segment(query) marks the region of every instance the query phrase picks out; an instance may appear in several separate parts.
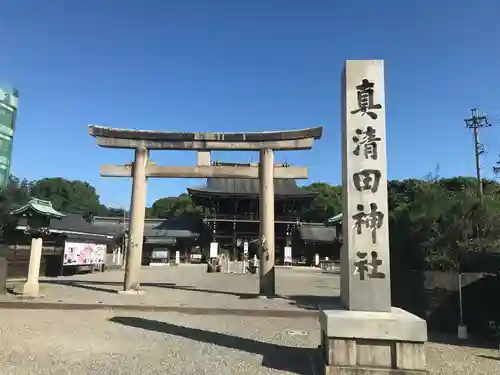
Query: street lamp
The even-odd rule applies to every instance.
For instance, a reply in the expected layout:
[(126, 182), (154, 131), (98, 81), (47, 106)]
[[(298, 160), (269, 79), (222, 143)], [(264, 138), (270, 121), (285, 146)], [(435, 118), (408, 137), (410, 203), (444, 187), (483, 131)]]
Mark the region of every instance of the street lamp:
[(124, 231), (126, 227), (126, 211), (125, 207), (121, 204), (117, 202), (113, 201), (107, 201), (108, 204), (111, 204), (117, 206), (122, 209), (123, 213), (123, 219)]

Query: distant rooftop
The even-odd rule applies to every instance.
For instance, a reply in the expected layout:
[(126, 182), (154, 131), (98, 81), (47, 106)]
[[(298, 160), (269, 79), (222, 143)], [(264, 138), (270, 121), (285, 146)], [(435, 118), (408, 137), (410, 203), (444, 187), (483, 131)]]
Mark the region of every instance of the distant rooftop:
[[(252, 196), (256, 196), (260, 194), (259, 183), (259, 179), (232, 179), (208, 178), (205, 186), (196, 188), (187, 188), (189, 195), (212, 195), (237, 195), (244, 196), (248, 195)], [(316, 193), (306, 191), (298, 187), (294, 179), (274, 179), (275, 196), (293, 196), (312, 197), (316, 196)]]

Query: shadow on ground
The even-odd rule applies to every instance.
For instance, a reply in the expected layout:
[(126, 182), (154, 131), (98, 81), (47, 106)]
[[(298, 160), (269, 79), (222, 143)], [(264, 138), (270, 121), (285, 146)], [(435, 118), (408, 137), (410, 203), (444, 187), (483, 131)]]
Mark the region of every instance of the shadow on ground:
[[(102, 282), (98, 281), (78, 280), (39, 280), (40, 284), (47, 284), (67, 286), (84, 289), (115, 294), (121, 289), (123, 282)], [(175, 287), (175, 283), (141, 283), (142, 286), (151, 287), (159, 287), (170, 288)]]
[(481, 358), (486, 359), (497, 361), (500, 361), (500, 356), (494, 357), (496, 356), (482, 355), (476, 355)]
[[(284, 296), (278, 295), (273, 297), (268, 297), (268, 299), (275, 299), (273, 298), (288, 300), (290, 305), (307, 310), (319, 310), (320, 307), (334, 306), (339, 304), (339, 297), (310, 295), (292, 295)], [(40, 280), (40, 283), (45, 284), (59, 285), (97, 291), (114, 294), (120, 289), (124, 282), (110, 282), (83, 280)], [(173, 283), (141, 283), (141, 286), (148, 287), (154, 287), (204, 293), (213, 294), (229, 295), (237, 297), (241, 299), (255, 299), (260, 297), (257, 293), (242, 293), (230, 291), (212, 290), (199, 288), (192, 286), (187, 286), (177, 285)]]
[(117, 316), (109, 319), (112, 322), (128, 326), (151, 331), (163, 333), (185, 338), (204, 343), (208, 343), (228, 348), (239, 350), (258, 355), (263, 356), (262, 365), (265, 367), (278, 370), (290, 372), (295, 374), (308, 375), (317, 373), (320, 361), (320, 350), (317, 348), (308, 348), (292, 347), (268, 343), (210, 331), (180, 326), (160, 321), (134, 317)]
[(329, 296), (307, 295), (291, 295), (284, 298), (290, 299), (290, 304), (306, 310), (315, 310), (333, 308), (338, 308), (339, 305), (341, 305), (341, 300), (339, 296)]

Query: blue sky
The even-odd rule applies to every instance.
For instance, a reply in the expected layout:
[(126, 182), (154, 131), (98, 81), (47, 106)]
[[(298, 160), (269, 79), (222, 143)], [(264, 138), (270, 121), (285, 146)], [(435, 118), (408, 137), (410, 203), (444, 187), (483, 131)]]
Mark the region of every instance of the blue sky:
[[(257, 131), (301, 128), (324, 125), (324, 136), (311, 151), (277, 153), (277, 160), (309, 167), (310, 182), (319, 181), (340, 184), (340, 73), (345, 59), (381, 58), (386, 60), (386, 83), (389, 179), (421, 177), (438, 169), (441, 176), (474, 175), (473, 138), (462, 122), (472, 107), (479, 107), (497, 126), (482, 131), (481, 136), (488, 154), (482, 161), (484, 176), (492, 178), (492, 167), (500, 150), (500, 22), (500, 2), (496, 0), (409, 0), (349, 1), (317, 0), (209, 0), (146, 0), (142, 1), (120, 0), (2, 0), (0, 4), (0, 23), (3, 29), (0, 65), (0, 81), (17, 86), (20, 91), (20, 107), (15, 139), (12, 174), (30, 179), (59, 176), (87, 181), (97, 188), (103, 204), (129, 206), (131, 180), (99, 178), (99, 165), (103, 163), (121, 164), (132, 160), (132, 151), (99, 149), (87, 132), (87, 124), (172, 131)], [(149, 182), (148, 205), (160, 197), (180, 194), (189, 186), (204, 184), (204, 180), (156, 179)], [(156, 152), (150, 158), (162, 165), (194, 165), (196, 158), (195, 152)], [(218, 160), (257, 161), (257, 153), (226, 153), (215, 154)]]

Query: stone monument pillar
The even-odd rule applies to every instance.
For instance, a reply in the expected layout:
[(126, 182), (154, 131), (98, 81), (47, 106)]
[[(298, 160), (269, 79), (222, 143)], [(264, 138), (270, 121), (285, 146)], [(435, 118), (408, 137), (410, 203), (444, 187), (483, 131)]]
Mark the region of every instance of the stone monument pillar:
[(39, 285), (39, 276), (43, 245), (43, 240), (41, 236), (37, 237), (33, 236), (31, 240), (30, 255), (29, 262), (29, 266), (27, 280), (23, 287), (22, 296), (36, 298), (40, 296)]
[(148, 159), (148, 150), (145, 148), (137, 148), (135, 151), (135, 159), (133, 165), (133, 178), (132, 189), (131, 208), (129, 234), (129, 238), (126, 257), (127, 256), (124, 287), (124, 293), (137, 293), (140, 285), (139, 280), (139, 274), (142, 261), (142, 255), (146, 201), (147, 183), (146, 170)]
[(269, 297), (275, 295), (275, 239), (274, 180), (273, 171), (274, 173), (274, 151), (271, 149), (260, 149), (259, 175), (260, 191), (259, 209), (261, 249), (259, 273), (259, 291), (260, 295)]
[(321, 311), (320, 319), (322, 334), (322, 345), (326, 374), (388, 374), (401, 375), (426, 373), (425, 351), (424, 344), (427, 340), (427, 328), (424, 320), (401, 309), (391, 307), (389, 227), (388, 223), (386, 139), (384, 76), (384, 62), (380, 60), (350, 60), (346, 62), (342, 82), (343, 210), (343, 246), (341, 252), (341, 305), (330, 310)]

